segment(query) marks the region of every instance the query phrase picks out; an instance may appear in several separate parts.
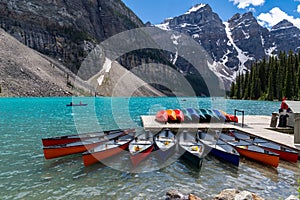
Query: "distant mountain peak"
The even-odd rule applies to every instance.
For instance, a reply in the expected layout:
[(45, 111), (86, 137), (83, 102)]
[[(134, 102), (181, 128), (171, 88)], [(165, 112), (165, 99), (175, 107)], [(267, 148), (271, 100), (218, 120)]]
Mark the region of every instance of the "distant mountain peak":
[(285, 19), (281, 21), (274, 26), (273, 25), (272, 30), (285, 29), (295, 27), (294, 24)]
[(190, 14), (194, 12), (196, 12), (201, 9), (205, 7), (209, 7), (209, 5), (207, 4), (198, 4), (194, 6), (189, 9), (185, 14)]

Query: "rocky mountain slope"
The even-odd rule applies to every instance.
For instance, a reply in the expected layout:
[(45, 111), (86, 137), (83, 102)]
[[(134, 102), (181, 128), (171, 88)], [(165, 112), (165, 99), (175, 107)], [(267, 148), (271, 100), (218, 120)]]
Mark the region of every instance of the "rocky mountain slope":
[(49, 58), (44, 57), (37, 52), (24, 45), (8, 34), (2, 29), (0, 29), (0, 81), (1, 91), (0, 96), (59, 96), (82, 95), (89, 94), (89, 88), (79, 84), (80, 80), (77, 81), (77, 89), (73, 87), (74, 85), (74, 78), (69, 70)]
[(114, 35), (126, 30), (143, 26), (143, 23), (119, 0), (52, 0), (48, 1), (32, 0), (17, 1), (5, 0), (0, 1), (0, 26), (6, 31), (28, 47), (32, 48), (61, 62), (74, 72), (76, 73), (82, 61), (89, 52), (98, 43)]
[(224, 23), (217, 14), (212, 11), (211, 7), (207, 4), (200, 4), (193, 7), (187, 12), (182, 15), (173, 18), (167, 19), (162, 23), (156, 26), (162, 29), (176, 31), (189, 35), (204, 48), (215, 62), (212, 68), (219, 77), (222, 77), (225, 83), (229, 83), (234, 81), (236, 74), (249, 69), (250, 63), (271, 55), (275, 55), (281, 51), (287, 51), (291, 50), (298, 53), (300, 46), (300, 30), (291, 23), (285, 20), (284, 20), (276, 25), (270, 30), (259, 25), (256, 19), (251, 12), (243, 14), (237, 14)]

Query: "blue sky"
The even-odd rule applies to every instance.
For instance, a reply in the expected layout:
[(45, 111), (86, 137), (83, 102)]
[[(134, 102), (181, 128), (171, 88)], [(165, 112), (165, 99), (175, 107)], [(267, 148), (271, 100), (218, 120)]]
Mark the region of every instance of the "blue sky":
[(132, 10), (145, 22), (149, 21), (154, 24), (159, 24), (165, 19), (171, 17), (177, 16), (182, 14), (189, 10), (192, 6), (197, 4), (204, 3), (208, 4), (212, 7), (213, 11), (217, 13), (223, 21), (227, 21), (230, 18), (237, 13), (244, 13), (250, 11), (252, 11), (255, 17), (259, 20), (260, 24), (267, 27), (271, 27), (276, 24), (283, 19), (286, 19), (290, 21), (296, 26), (300, 29), (300, 0), (121, 0)]

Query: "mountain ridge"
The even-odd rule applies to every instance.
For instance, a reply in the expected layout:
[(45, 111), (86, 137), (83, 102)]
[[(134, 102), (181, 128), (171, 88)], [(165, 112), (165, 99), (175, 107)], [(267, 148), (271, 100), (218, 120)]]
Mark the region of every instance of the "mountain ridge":
[(280, 51), (284, 51), (288, 52), (290, 50), (297, 52), (300, 47), (300, 30), (291, 23), (286, 20), (281, 21), (270, 30), (260, 25), (251, 11), (243, 14), (236, 14), (226, 21), (221, 20), (217, 13), (214, 13), (209, 4), (199, 4), (190, 8), (190, 10), (183, 14), (175, 17), (164, 20), (161, 24), (155, 25), (157, 27), (167, 31), (176, 31), (190, 36), (206, 50), (215, 62), (230, 70), (230, 74), (226, 73), (222, 73), (221, 69), (217, 70), (217, 75), (223, 77), (224, 82), (228, 83), (235, 80), (236, 75), (240, 73), (245, 73), (245, 71), (249, 70), (251, 63), (266, 57), (277, 55)]

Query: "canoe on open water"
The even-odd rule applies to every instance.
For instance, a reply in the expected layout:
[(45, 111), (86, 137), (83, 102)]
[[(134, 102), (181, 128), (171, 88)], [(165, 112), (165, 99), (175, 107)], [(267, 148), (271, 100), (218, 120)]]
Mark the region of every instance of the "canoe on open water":
[(52, 137), (48, 138), (42, 138), (42, 142), (43, 146), (50, 146), (61, 145), (88, 139), (93, 138), (99, 137), (104, 137), (108, 135), (120, 132), (127, 133), (131, 132), (135, 132), (135, 129), (114, 129), (116, 130), (111, 130), (105, 131), (95, 132), (80, 134), (76, 134), (61, 136)]
[(100, 144), (107, 141), (112, 140), (121, 136), (127, 134), (127, 132), (121, 131), (112, 133), (109, 134), (104, 136), (98, 137), (86, 138), (86, 139), (75, 142), (64, 144), (52, 146), (45, 146), (43, 147), (44, 157), (47, 159), (51, 159), (69, 155), (80, 153), (84, 152), (90, 149), (95, 147)]
[(273, 152), (277, 154), (279, 154), (280, 159), (292, 162), (297, 162), (298, 160), (298, 152), (290, 148), (276, 143), (262, 138), (251, 135), (241, 132), (236, 131), (234, 130), (230, 130), (229, 133), (230, 135), (235, 137), (235, 138), (249, 142), (258, 146), (262, 148)]
[(91, 149), (87, 151), (82, 154), (83, 162), (85, 166), (89, 166), (96, 163), (103, 161), (103, 160), (114, 156), (128, 149), (129, 143), (134, 140), (134, 135), (132, 134), (126, 134), (113, 141), (109, 141), (102, 143), (94, 148)]
[(148, 130), (144, 132), (135, 137), (133, 141), (131, 141), (128, 148), (129, 148), (130, 157), (133, 167), (135, 167), (144, 160), (150, 155), (154, 148), (153, 134)]
[(198, 131), (198, 135), (199, 139), (206, 147), (207, 150), (208, 148), (209, 153), (219, 159), (223, 160), (236, 166), (239, 166), (240, 155), (235, 148), (221, 140), (218, 139), (219, 136), (215, 134), (215, 135), (210, 134), (202, 132), (203, 131)]
[(187, 131), (182, 131), (184, 132), (180, 133), (178, 137), (179, 141), (179, 151), (186, 160), (187, 160), (194, 165), (199, 169), (201, 169), (202, 164), (204, 156), (205, 156), (204, 152), (205, 152), (204, 148), (204, 144), (200, 142), (200, 141), (196, 139), (196, 133), (192, 133)]
[(177, 142), (175, 134), (169, 129), (164, 129), (157, 133), (154, 137), (155, 151), (158, 156), (157, 157), (159, 162), (163, 162), (165, 161), (175, 153), (176, 147)]
[(241, 155), (248, 158), (256, 161), (262, 163), (272, 166), (276, 168), (279, 164), (279, 155), (270, 151), (264, 149), (258, 146), (242, 140), (238, 141), (236, 141), (235, 137), (234, 137), (221, 133), (220, 135), (220, 139), (229, 144), (233, 146), (239, 153)]

